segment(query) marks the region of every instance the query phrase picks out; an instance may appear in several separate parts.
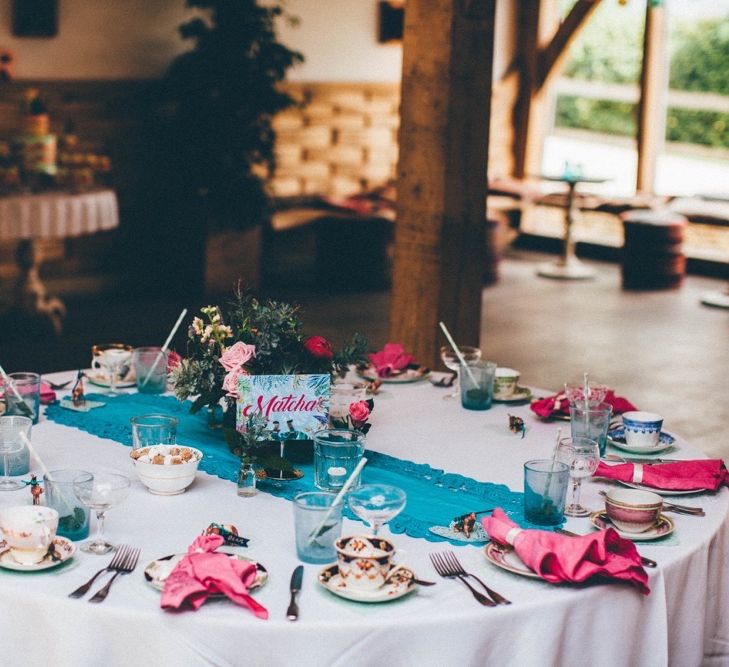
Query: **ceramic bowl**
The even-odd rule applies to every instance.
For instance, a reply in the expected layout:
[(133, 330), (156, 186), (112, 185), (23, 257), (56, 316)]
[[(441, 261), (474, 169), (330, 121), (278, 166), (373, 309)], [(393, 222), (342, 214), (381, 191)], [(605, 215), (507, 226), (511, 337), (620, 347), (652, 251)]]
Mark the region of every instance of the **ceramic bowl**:
[[(132, 458), (140, 481), (148, 488), (151, 493), (158, 495), (176, 495), (184, 492), (193, 482), (203, 453), (197, 449), (180, 445), (159, 445), (152, 448), (143, 448), (132, 452)], [(140, 453), (144, 457), (144, 451), (150, 449), (168, 453), (174, 450), (189, 450), (193, 456), (188, 460), (181, 463), (155, 463), (139, 460)]]
[(605, 501), (606, 513), (613, 524), (620, 530), (627, 533), (639, 533), (644, 532), (652, 527), (658, 519), (662, 509), (663, 503), (662, 497), (657, 494), (647, 491), (631, 489), (613, 489), (607, 495)]

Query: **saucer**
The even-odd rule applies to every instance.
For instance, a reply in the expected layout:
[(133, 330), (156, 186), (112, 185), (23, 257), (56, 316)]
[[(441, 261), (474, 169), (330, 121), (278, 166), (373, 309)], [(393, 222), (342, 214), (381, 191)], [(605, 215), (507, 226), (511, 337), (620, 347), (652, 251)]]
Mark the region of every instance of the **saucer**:
[[(0, 567), (11, 570), (20, 571), (39, 571), (55, 567), (71, 559), (76, 551), (76, 547), (73, 542), (64, 537), (56, 536), (53, 541), (54, 549), (56, 556), (55, 561), (49, 553), (39, 563), (33, 564), (23, 564), (16, 562), (7, 548), (0, 553)], [(5, 542), (0, 542), (3, 548), (7, 546)]]
[(487, 560), (496, 566), (512, 573), (531, 578), (542, 579), (539, 575), (528, 567), (521, 559), (513, 548), (508, 545), (502, 545), (492, 541), (485, 548), (484, 553)]
[(604, 510), (593, 512), (590, 516), (590, 522), (597, 528), (602, 530), (611, 527), (623, 538), (633, 541), (647, 541), (660, 539), (669, 535), (674, 531), (674, 525), (671, 519), (662, 514), (659, 515), (656, 525), (646, 531), (638, 533), (632, 533), (623, 531), (617, 528), (609, 518)]
[[(108, 377), (108, 373), (91, 369), (84, 371), (85, 377), (89, 382), (89, 383), (100, 387), (107, 388), (111, 387)], [(125, 379), (119, 379), (116, 384), (117, 389), (136, 387), (136, 377), (133, 377)]]
[(416, 576), (411, 570), (403, 567), (390, 578), (387, 583), (378, 589), (370, 590), (362, 590), (349, 588), (340, 576), (337, 563), (326, 566), (319, 572), (318, 581), (322, 586), (337, 596), (357, 602), (371, 603), (386, 602), (402, 597), (415, 590), (417, 586), (413, 580)]
[[(164, 589), (165, 581), (177, 565), (187, 554), (173, 554), (154, 560), (147, 565), (144, 570), (144, 578), (152, 587), (160, 591)], [(238, 554), (221, 552), (216, 553), (226, 553), (230, 558), (255, 564), (257, 572), (255, 580), (249, 589), (251, 591), (255, 590), (263, 586), (268, 581), (268, 572), (264, 566), (254, 560)]]
[(608, 442), (615, 447), (625, 451), (638, 454), (663, 452), (674, 445), (676, 439), (671, 434), (661, 431), (658, 444), (652, 447), (637, 447), (629, 445), (625, 439), (623, 426), (608, 430), (607, 438)]
[(494, 397), (492, 402), (503, 403), (509, 403), (526, 402), (532, 398), (532, 393), (530, 389), (526, 387), (517, 387), (516, 391), (509, 396), (498, 398)]
[(400, 384), (417, 382), (426, 379), (430, 374), (430, 370), (423, 366), (412, 365), (394, 375), (386, 377), (379, 377), (374, 366), (371, 365), (364, 368), (358, 368), (357, 372), (359, 376), (371, 381), (379, 380), (383, 383), (394, 384)]

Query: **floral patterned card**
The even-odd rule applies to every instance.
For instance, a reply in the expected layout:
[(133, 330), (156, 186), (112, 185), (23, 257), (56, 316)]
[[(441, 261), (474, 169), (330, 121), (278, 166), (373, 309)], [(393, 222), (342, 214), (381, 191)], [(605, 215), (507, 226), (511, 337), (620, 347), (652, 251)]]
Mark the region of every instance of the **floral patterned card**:
[(244, 431), (249, 416), (257, 412), (265, 415), (268, 427), (273, 433), (274, 437), (283, 438), (311, 438), (315, 432), (327, 426), (329, 419), (330, 386), (331, 379), (329, 374), (303, 374), (299, 375), (239, 375), (238, 380), (238, 394), (236, 414), (236, 426), (239, 431)]

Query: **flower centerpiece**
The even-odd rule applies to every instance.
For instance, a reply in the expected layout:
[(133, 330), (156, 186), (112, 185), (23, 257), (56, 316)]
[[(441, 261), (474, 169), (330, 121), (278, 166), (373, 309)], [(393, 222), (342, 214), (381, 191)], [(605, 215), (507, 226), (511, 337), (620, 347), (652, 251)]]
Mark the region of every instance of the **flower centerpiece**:
[(263, 427), (258, 412), (251, 413), (236, 431), (236, 403), (241, 377), (260, 375), (328, 374), (334, 377), (343, 375), (351, 364), (361, 364), (366, 357), (367, 340), (357, 333), (339, 351), (335, 351), (329, 341), (320, 335), (305, 336), (298, 306), (276, 301), (262, 301), (238, 288), (226, 314), (219, 306), (212, 305), (202, 308), (200, 316), (194, 318), (188, 330), (187, 356), (179, 362), (172, 374), (175, 395), (181, 400), (193, 398), (191, 412), (195, 413), (207, 407), (212, 413), (222, 408), (222, 425), (230, 449), (248, 461), (257, 457), (262, 466), (283, 469), (292, 467), (284, 458), (260, 460), (260, 450), (272, 440), (278, 439), (272, 431)]

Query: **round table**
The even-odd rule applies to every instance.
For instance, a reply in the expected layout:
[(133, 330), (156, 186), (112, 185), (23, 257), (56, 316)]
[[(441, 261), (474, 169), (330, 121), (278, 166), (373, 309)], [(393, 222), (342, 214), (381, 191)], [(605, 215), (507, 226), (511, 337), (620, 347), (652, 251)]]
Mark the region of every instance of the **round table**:
[[(389, 604), (369, 605), (342, 600), (322, 588), (315, 579), (321, 566), (306, 565), (297, 623), (285, 620), (290, 575), (298, 563), (295, 552), (291, 502), (260, 492), (252, 498), (239, 498), (232, 483), (201, 473), (185, 494), (171, 497), (152, 496), (135, 478), (127, 447), (44, 419), (33, 429), (32, 440), (49, 468), (119, 469), (134, 477), (132, 491), (124, 504), (108, 511), (107, 537), (142, 548), (139, 567), (130, 575), (119, 578), (103, 605), (66, 597), (110, 559), (78, 553), (71, 561), (46, 573), (28, 574), (0, 570), (0, 645), (5, 656), (34, 665), (160, 664), (193, 665), (372, 665), (376, 664), (471, 665), (675, 665), (726, 664), (729, 659), (729, 587), (726, 583), (729, 555), (728, 490), (678, 501), (705, 507), (706, 518), (673, 515), (678, 544), (640, 546), (640, 551), (660, 564), (649, 572), (652, 592), (647, 598), (628, 585), (603, 583), (581, 586), (555, 586), (502, 571), (486, 561), (481, 547), (456, 547), (395, 534), (395, 544), (406, 551), (403, 560), (421, 577), (438, 583)], [(540, 422), (525, 405), (495, 405), (487, 412), (470, 412), (442, 398), (445, 391), (423, 382), (409, 385), (386, 385), (377, 399), (367, 448), (483, 480), (506, 483), (514, 490), (522, 490), (522, 462), (549, 455), (558, 427), (567, 424)], [(207, 602), (198, 612), (168, 613), (159, 608), (159, 593), (146, 583), (141, 571), (152, 559), (183, 551), (211, 521), (235, 524), (252, 541), (244, 553), (266, 565), (271, 579), (254, 597), (271, 612), (267, 622), (227, 601)], [(429, 563), (428, 553), (453, 548), (465, 566), (514, 603), (493, 608), (481, 607), (458, 581), (439, 579)], [(608, 481), (590, 480), (583, 485), (583, 503), (595, 509), (601, 505), (598, 490), (610, 487)], [(508, 413), (523, 416), (528, 428), (524, 439), (508, 431)], [(22, 490), (0, 497), (4, 505), (30, 502), (30, 494)], [(679, 438), (674, 458), (693, 458), (701, 454)], [(588, 519), (570, 519), (565, 527), (576, 532), (589, 532)], [(345, 519), (344, 533), (364, 532), (362, 524)], [(56, 381), (73, 377), (70, 373), (49, 376)]]
[(37, 239), (63, 239), (115, 228), (119, 225), (118, 205), (116, 195), (113, 190), (103, 189), (79, 193), (56, 191), (0, 197), (0, 240), (20, 240), (16, 253), (19, 275), (15, 290), (15, 305), (21, 310), (34, 315), (41, 315), (49, 318), (56, 332), (60, 334), (66, 306), (56, 297), (50, 297), (40, 279), (39, 269), (42, 258), (35, 245)]

